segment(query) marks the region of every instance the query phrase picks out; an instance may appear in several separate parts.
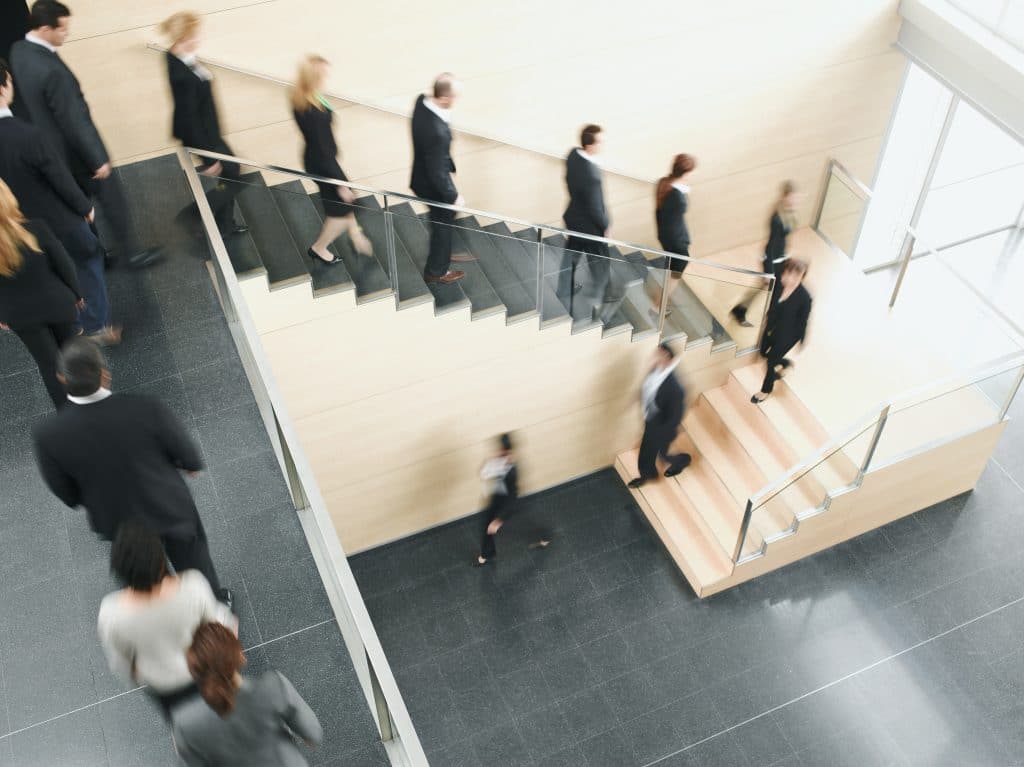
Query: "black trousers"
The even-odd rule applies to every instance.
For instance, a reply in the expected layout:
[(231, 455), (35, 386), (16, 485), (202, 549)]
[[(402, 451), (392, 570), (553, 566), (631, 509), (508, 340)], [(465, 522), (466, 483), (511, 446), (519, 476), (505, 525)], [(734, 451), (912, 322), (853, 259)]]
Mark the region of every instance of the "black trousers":
[(638, 462), (639, 476), (644, 479), (652, 479), (658, 476), (656, 460), (659, 455), (673, 468), (678, 468), (689, 463), (690, 455), (685, 453), (671, 455), (668, 451), (678, 431), (674, 428), (669, 429), (648, 423), (645, 427), (639, 451)]
[(167, 557), (177, 573), (191, 568), (200, 571), (207, 579), (215, 595), (219, 593), (221, 586), (209, 552), (207, 536), (201, 523), (199, 523), (195, 534), (191, 537), (161, 536)]
[[(242, 187), (240, 180), (240, 165), (234, 162), (221, 161), (222, 170), (216, 186), (207, 193), (207, 199), (219, 228), (223, 232), (228, 231), (234, 227), (234, 202)], [(217, 144), (209, 149), (222, 154), (232, 155), (234, 151), (222, 140)]]
[(64, 386), (57, 379), (57, 360), (59, 351), (63, 344), (74, 336), (73, 322), (11, 327), (12, 331), (18, 336), (35, 361), (48, 393), (56, 408), (61, 408), (67, 401)]
[(564, 251), (556, 288), (556, 294), (571, 314), (572, 308), (574, 286), (576, 282), (576, 272), (581, 256), (585, 255), (592, 280), (589, 290), (585, 291), (597, 303), (610, 301), (610, 261), (605, 243), (582, 238), (569, 237)]
[(141, 252), (142, 248), (133, 223), (123, 183), (116, 169), (105, 179), (95, 179), (79, 176), (77, 178), (80, 188), (97, 204), (98, 212), (109, 225), (114, 243), (103, 243), (107, 250), (115, 251), (119, 257), (131, 256)]
[(430, 237), (429, 252), (424, 272), (425, 276), (439, 277), (445, 275), (449, 270), (451, 258), (453, 231), (452, 227), (455, 217), (455, 211), (434, 207), (430, 207), (428, 214), (430, 225)]
[(772, 349), (765, 355), (767, 368), (765, 377), (760, 391), (765, 394), (771, 394), (773, 390), (775, 382), (778, 378), (778, 374), (775, 371), (776, 366), (789, 367), (792, 363), (784, 356), (791, 349), (787, 349), (778, 354)]

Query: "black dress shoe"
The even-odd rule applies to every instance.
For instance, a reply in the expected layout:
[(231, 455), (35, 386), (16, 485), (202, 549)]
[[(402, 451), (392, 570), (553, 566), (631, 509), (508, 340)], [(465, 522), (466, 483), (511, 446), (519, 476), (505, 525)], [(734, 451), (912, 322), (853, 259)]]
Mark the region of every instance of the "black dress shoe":
[(647, 478), (637, 477), (627, 483), (627, 487), (631, 489), (636, 489), (640, 487), (647, 482)]
[(685, 468), (689, 466), (692, 461), (692, 457), (688, 454), (685, 453), (680, 455), (678, 462), (665, 471), (664, 475), (667, 479), (676, 476), (682, 472)]
[(245, 234), (249, 231), (249, 227), (245, 224), (238, 224), (236, 223), (221, 230), (222, 237)]
[(342, 259), (336, 255), (333, 256), (332, 260), (328, 261), (323, 259), (311, 248), (307, 250), (307, 254), (314, 262), (318, 262), (325, 265), (336, 265), (342, 263)]
[(146, 268), (160, 261), (164, 256), (163, 251), (159, 248), (147, 248), (127, 258), (126, 261), (129, 266), (134, 269), (139, 269)]
[(218, 600), (229, 608), (229, 610), (233, 611), (234, 595), (230, 589), (226, 588), (220, 588), (215, 596), (216, 596)]

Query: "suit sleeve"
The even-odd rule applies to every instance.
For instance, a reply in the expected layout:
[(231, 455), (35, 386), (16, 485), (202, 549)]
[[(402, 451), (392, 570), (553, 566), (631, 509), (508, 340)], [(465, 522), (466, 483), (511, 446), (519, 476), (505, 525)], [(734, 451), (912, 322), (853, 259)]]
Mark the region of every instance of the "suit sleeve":
[(323, 733), (322, 727), (313, 711), (285, 676), (279, 673), (277, 674), (281, 687), (280, 692), (282, 699), (282, 718), (289, 728), (306, 741), (313, 744), (318, 744), (322, 741)]
[(203, 467), (201, 455), (198, 447), (180, 422), (163, 403), (157, 400), (152, 400), (156, 413), (156, 429), (158, 436), (171, 463), (178, 468), (187, 471), (200, 471)]
[(78, 299), (82, 297), (75, 265), (60, 242), (45, 223), (38, 221), (33, 230), (53, 272), (67, 285)]
[(75, 181), (64, 164), (56, 159), (53, 154), (47, 151), (42, 141), (36, 139), (33, 143), (31, 162), (36, 169), (45, 179), (54, 192), (76, 213), (84, 219), (94, 207)]
[(593, 178), (588, 180), (585, 186), (584, 208), (586, 214), (601, 233), (607, 232), (609, 222), (603, 199), (602, 185), (599, 177), (595, 174)]
[(47, 79), (44, 91), (47, 103), (64, 138), (86, 165), (92, 170), (97, 169), (109, 161), (109, 157), (93, 122), (87, 105), (73, 78), (67, 73), (53, 71)]
[(70, 507), (75, 507), (80, 504), (81, 500), (79, 487), (73, 477), (65, 471), (49, 452), (38, 435), (35, 435), (35, 454), (42, 478), (50, 490), (63, 502)]
[(209, 136), (205, 135), (205, 127), (201, 123), (198, 106), (199, 100), (196, 91), (196, 78), (188, 76), (171, 68), (169, 72), (170, 82), (175, 109), (179, 115), (184, 134), (181, 138), (183, 144), (200, 149), (210, 149), (215, 143)]
[(798, 339), (803, 344), (806, 334), (812, 302), (812, 300), (809, 295), (806, 300), (801, 305), (798, 317)]
[(425, 152), (424, 163), (428, 174), (433, 186), (442, 193), (442, 201), (451, 204), (458, 198), (458, 192), (451, 177), (451, 172), (454, 167), (450, 159), (449, 150), (441, 136), (436, 136), (434, 140), (429, 143), (429, 149)]

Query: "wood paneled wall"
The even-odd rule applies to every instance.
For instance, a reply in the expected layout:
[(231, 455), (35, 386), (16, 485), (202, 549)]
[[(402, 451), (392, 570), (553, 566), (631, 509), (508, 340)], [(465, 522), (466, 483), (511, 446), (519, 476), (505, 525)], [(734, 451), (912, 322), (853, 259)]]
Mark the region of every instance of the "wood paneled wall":
[[(335, 61), (331, 91), (404, 116), (435, 73), (447, 68), (465, 80), (465, 91), (456, 111), (455, 126), (488, 140), (464, 136), (457, 141), (460, 186), (472, 206), (545, 223), (559, 223), (564, 201), (561, 158), (574, 143), (580, 125), (594, 120), (606, 127), (606, 165), (645, 183), (610, 179), (614, 237), (655, 246), (650, 185), (677, 151), (691, 151), (700, 161), (692, 180), (690, 223), (698, 256), (760, 240), (779, 181), (792, 177), (806, 189), (805, 217), (812, 211), (827, 156), (836, 156), (863, 180), (870, 180), (903, 66), (902, 57), (890, 48), (899, 27), (895, 0), (824, 4), (813, 0), (728, 0), (724, 2), (641, 0), (628, 4), (597, 0), (586, 7), (529, 0), (502, 7), (445, 0), (417, 7), (395, 1), (341, 5), (331, 0), (256, 0), (82, 0), (74, 5), (73, 36), (62, 53), (79, 75), (108, 144), (118, 160), (144, 156), (170, 147), (168, 98), (161, 56), (144, 45), (158, 39), (153, 26), (171, 11), (187, 7), (206, 14), (204, 55), (210, 60), (284, 80), (291, 79), (296, 61), (306, 51), (318, 51)], [(278, 86), (218, 70), (218, 88), (230, 144), (257, 159), (298, 165), (299, 141)], [(339, 131), (349, 177), (400, 191), (407, 189), (409, 144), (407, 124), (383, 112), (352, 107), (339, 114)]]

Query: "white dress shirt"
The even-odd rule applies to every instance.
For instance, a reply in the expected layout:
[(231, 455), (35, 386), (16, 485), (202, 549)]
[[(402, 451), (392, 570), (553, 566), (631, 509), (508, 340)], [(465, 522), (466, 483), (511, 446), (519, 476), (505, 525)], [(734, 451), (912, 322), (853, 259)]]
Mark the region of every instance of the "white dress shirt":
[(678, 182), (671, 185), (676, 189), (677, 189), (685, 195), (689, 194), (691, 189), (689, 185)]
[(13, 117), (13, 114), (9, 107), (0, 107), (0, 118)]
[(451, 109), (446, 109), (439, 106), (435, 103), (432, 97), (426, 97), (423, 102), (426, 107), (442, 119), (447, 125), (451, 120)]
[(212, 80), (212, 73), (199, 62), (195, 53), (183, 55), (173, 54), (181, 61), (193, 71), (201, 80), (206, 81)]
[(25, 40), (45, 48), (51, 52), (56, 53), (56, 47), (45, 40), (38, 37), (31, 31), (25, 34)]
[(652, 370), (644, 380), (642, 384), (641, 393), (642, 408), (645, 421), (651, 421), (656, 414), (658, 409), (655, 403), (656, 395), (660, 387), (677, 366), (679, 360), (675, 360), (661, 369)]
[(601, 161), (598, 155), (589, 153), (585, 151), (581, 148), (577, 148), (577, 153), (584, 158), (593, 163), (599, 167), (601, 167)]
[(101, 401), (109, 397), (113, 393), (109, 390), (101, 387), (94, 394), (83, 396), (73, 396), (69, 394), (67, 398), (71, 403), (82, 405), (89, 404)]

